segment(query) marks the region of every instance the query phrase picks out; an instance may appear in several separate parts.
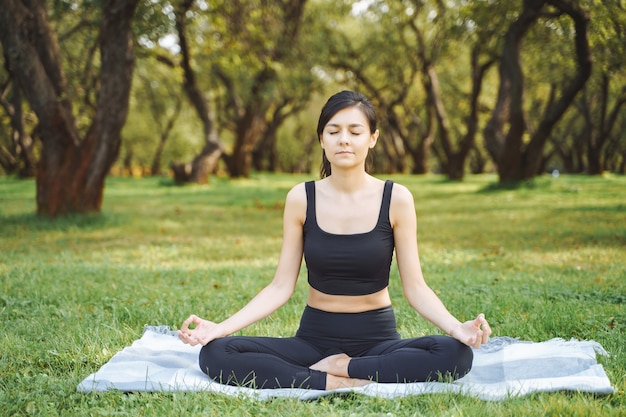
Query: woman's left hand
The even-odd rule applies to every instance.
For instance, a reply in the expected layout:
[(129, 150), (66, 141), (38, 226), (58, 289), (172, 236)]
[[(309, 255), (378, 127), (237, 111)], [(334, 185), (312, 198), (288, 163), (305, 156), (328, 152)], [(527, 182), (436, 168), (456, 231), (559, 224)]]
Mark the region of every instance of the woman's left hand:
[(481, 313), (474, 319), (461, 324), (450, 335), (465, 344), (474, 348), (479, 348), (483, 344), (487, 343), (492, 331), (483, 313)]

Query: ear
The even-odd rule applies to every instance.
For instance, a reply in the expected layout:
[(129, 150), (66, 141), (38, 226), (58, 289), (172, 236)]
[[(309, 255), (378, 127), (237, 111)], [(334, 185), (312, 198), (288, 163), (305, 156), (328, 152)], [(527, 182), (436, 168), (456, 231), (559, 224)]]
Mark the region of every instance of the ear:
[(323, 150), (324, 148), (323, 136), (319, 135), (318, 138), (319, 143), (322, 148)]
[(376, 145), (379, 135), (379, 130), (377, 129), (371, 136), (369, 148), (372, 149)]

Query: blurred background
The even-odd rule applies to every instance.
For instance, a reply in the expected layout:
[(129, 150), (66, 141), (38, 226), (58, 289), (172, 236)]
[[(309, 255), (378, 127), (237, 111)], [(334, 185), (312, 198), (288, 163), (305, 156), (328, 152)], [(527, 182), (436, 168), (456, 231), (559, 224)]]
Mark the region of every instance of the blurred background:
[(317, 0), (128, 0), (60, 0), (36, 2), (7, 0), (0, 11), (1, 66), (0, 71), (0, 173), (37, 179), (37, 212), (46, 215), (99, 211), (106, 176), (167, 176), (179, 184), (208, 182), (212, 175), (247, 178), (253, 172), (316, 173), (321, 157), (315, 132), (318, 114), (328, 96), (344, 88), (360, 91), (372, 100), (379, 113), (381, 138), (373, 159), (374, 173), (443, 174), (452, 180), (462, 180), (465, 174), (495, 172), (502, 183), (523, 181), (542, 174), (626, 172), (626, 4), (621, 0), (594, 1), (386, 0), (339, 1)]

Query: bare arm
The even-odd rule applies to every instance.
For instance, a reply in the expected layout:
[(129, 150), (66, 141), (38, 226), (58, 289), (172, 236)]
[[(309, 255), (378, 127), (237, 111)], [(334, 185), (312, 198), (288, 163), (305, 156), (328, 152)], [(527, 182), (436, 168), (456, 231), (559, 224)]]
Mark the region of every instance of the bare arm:
[(462, 323), (452, 315), (434, 292), (427, 284), (424, 279), (419, 258), (416, 232), (417, 224), (413, 196), (406, 188), (394, 183), (390, 216), (394, 231), (397, 261), (405, 296), (412, 307), (422, 316), (448, 334), (468, 345), (478, 347), (487, 341), (491, 331), (487, 322), (482, 314), (478, 315), (474, 320)]
[[(205, 345), (214, 339), (232, 334), (268, 316), (286, 303), (294, 292), (302, 260), (303, 249), (302, 228), (306, 211), (306, 197), (304, 186), (300, 184), (292, 189), (287, 195), (283, 218), (283, 241), (277, 268), (273, 279), (270, 284), (265, 287), (247, 304), (235, 314), (220, 323), (215, 323), (202, 319), (196, 315), (192, 315), (184, 321), (178, 334), (183, 342), (194, 345), (199, 343)], [(195, 325), (194, 329), (189, 328), (191, 324)]]

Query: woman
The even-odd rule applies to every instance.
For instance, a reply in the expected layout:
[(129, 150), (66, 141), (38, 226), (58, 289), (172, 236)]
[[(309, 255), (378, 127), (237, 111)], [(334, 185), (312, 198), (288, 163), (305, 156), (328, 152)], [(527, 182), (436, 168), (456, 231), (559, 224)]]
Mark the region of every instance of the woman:
[[(370, 149), (376, 145), (379, 134), (375, 112), (370, 102), (358, 93), (343, 91), (331, 97), (321, 111), (317, 131), (323, 154), (322, 180), (298, 184), (287, 194), (284, 212), (283, 243), (275, 275), (271, 283), (263, 289), (240, 311), (220, 323), (214, 323), (194, 315), (185, 320), (178, 333), (181, 340), (191, 345), (202, 344), (199, 367), (212, 378), (221, 383), (267, 388), (291, 387), (317, 389), (331, 389), (364, 385), (371, 382), (390, 383), (436, 380), (443, 376), (459, 378), (470, 370), (473, 356), (471, 348), (487, 342), (491, 330), (483, 314), (463, 324), (452, 316), (424, 280), (418, 255), (415, 208), (412, 194), (403, 186), (372, 177), (366, 171), (366, 160)], [(303, 256), (307, 265), (309, 286), (307, 303), (296, 336), (289, 338), (228, 336), (264, 318), (286, 303), (294, 291)], [(394, 248), (405, 297), (418, 313), (452, 337), (438, 335), (402, 340), (396, 330), (396, 322), (388, 290), (389, 274)]]

